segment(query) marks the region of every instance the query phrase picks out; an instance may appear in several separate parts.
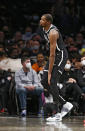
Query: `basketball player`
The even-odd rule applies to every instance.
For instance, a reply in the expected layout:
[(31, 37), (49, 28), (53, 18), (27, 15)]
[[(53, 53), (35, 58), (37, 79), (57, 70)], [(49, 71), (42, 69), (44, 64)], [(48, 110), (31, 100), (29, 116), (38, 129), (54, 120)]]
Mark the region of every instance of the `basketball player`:
[(59, 79), (63, 72), (68, 56), (61, 34), (57, 28), (57, 27), (52, 24), (53, 22), (53, 18), (51, 14), (44, 14), (43, 16), (42, 14), (40, 21), (40, 25), (43, 29), (44, 34), (44, 38), (45, 38), (47, 43), (46, 43), (49, 47), (49, 61), (48, 61), (46, 66), (44, 70), (44, 74), (43, 75), (42, 80), (41, 82), (44, 87), (44, 88), (48, 89), (53, 96), (53, 99), (56, 104), (62, 103), (60, 104), (62, 104), (62, 108), (60, 113), (55, 114), (55, 116), (50, 117), (45, 120), (50, 121), (61, 121), (64, 116), (72, 109), (73, 105), (70, 103), (65, 101), (59, 94), (59, 86), (58, 88), (57, 84), (59, 81)]

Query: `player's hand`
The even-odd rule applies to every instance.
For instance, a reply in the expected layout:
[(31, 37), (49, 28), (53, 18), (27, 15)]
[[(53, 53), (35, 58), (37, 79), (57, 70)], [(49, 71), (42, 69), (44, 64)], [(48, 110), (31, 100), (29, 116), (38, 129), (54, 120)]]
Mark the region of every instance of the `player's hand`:
[(50, 85), (51, 77), (51, 73), (48, 72), (48, 85)]

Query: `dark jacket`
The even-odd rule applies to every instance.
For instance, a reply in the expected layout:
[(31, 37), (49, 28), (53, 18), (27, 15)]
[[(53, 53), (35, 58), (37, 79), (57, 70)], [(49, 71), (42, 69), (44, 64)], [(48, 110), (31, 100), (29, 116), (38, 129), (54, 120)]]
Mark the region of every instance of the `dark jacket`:
[(70, 69), (69, 71), (65, 71), (64, 69), (64, 71), (61, 77), (60, 76), (60, 81), (59, 82), (63, 84), (66, 84), (69, 79), (70, 78), (74, 78), (75, 80), (74, 71)]
[(85, 70), (84, 72), (81, 68), (80, 70), (77, 70), (76, 79), (78, 84), (81, 88), (85, 87)]

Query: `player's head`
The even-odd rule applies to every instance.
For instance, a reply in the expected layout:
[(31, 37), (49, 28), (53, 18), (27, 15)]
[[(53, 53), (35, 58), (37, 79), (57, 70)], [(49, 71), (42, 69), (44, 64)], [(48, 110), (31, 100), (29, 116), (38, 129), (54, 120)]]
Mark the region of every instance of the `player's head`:
[(53, 20), (53, 18), (51, 14), (45, 14), (41, 16), (40, 25), (43, 27), (45, 27), (51, 24), (52, 24)]

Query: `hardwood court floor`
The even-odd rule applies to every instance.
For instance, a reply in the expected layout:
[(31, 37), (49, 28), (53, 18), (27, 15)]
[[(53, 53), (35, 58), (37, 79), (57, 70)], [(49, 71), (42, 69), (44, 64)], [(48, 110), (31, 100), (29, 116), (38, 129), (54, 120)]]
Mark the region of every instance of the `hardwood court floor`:
[(78, 116), (76, 117), (64, 118), (62, 122), (46, 122), (46, 120), (41, 118), (38, 118), (34, 117), (36, 118), (30, 117), (25, 118), (15, 117), (4, 117), (0, 116), (0, 131), (85, 131), (85, 123), (84, 121), (85, 117), (82, 116), (78, 117)]

